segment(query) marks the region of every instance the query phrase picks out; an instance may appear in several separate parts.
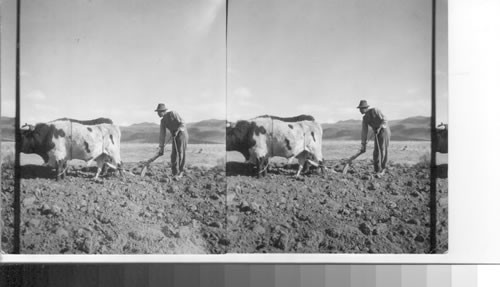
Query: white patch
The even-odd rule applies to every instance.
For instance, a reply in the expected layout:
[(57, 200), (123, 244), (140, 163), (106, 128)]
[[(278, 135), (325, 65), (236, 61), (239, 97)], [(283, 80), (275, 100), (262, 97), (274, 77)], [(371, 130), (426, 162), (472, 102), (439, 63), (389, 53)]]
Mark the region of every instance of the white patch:
[[(118, 126), (110, 124), (88, 125), (84, 125), (77, 123), (66, 121), (56, 121), (48, 123), (50, 125), (54, 125), (56, 129), (61, 129), (65, 132), (65, 137), (52, 138), (52, 140), (56, 147), (49, 152), (49, 164), (54, 168), (59, 160), (68, 160), (77, 159), (86, 161), (88, 166), (93, 159), (97, 162), (99, 173), (105, 163), (115, 167), (121, 163), (120, 150), (120, 144), (121, 134)], [(110, 138), (111, 134), (114, 137), (112, 142)], [(93, 131), (88, 131), (89, 127)]]
[[(290, 162), (293, 158), (297, 158), (299, 162), (299, 175), (305, 162), (310, 161), (313, 165), (318, 166), (319, 161), (323, 160), (321, 147), (322, 143), (322, 130), (320, 125), (316, 122), (307, 121), (297, 122), (285, 122), (268, 118), (255, 118), (252, 121), (266, 129), (266, 134), (254, 135), (253, 138), (256, 142), (256, 146), (251, 149), (251, 153), (256, 157), (261, 157), (265, 156), (272, 157), (277, 156), (287, 158)], [(311, 133), (314, 133), (314, 139)], [(290, 124), (293, 128), (289, 128)], [(286, 143), (287, 139), (289, 143)]]

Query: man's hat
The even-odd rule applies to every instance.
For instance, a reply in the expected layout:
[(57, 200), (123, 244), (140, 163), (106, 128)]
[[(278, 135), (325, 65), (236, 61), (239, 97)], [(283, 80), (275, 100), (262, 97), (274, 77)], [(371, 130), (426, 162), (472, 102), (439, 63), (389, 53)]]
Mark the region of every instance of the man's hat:
[(361, 100), (357, 108), (359, 109), (362, 108), (367, 108), (370, 106), (368, 105), (366, 100)]
[(155, 111), (155, 112), (162, 111), (166, 111), (167, 109), (165, 105), (166, 104), (160, 103), (159, 103)]

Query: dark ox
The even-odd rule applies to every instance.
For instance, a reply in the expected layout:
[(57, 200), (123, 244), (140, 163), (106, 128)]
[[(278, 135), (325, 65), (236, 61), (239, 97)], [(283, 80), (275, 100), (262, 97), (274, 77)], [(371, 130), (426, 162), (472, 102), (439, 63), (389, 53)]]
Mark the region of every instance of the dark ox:
[(94, 179), (97, 179), (104, 165), (117, 169), (122, 173), (121, 167), (120, 146), (121, 133), (118, 126), (106, 123), (93, 125), (84, 125), (74, 121), (66, 120), (57, 120), (47, 123), (40, 123), (27, 129), (21, 129), (21, 152), (26, 153), (34, 153), (40, 155), (46, 164), (56, 169), (56, 179), (64, 178), (68, 160), (77, 159), (83, 160), (89, 163), (93, 160), (96, 161), (98, 169)]
[[(434, 149), (436, 152), (443, 153), (448, 153), (448, 125), (446, 124), (441, 123), (441, 124), (437, 126), (436, 131), (436, 138), (435, 136), (436, 141), (434, 144)], [(441, 164), (436, 166), (436, 174), (437, 178), (447, 178), (448, 170), (448, 164)]]
[[(312, 116), (303, 116), (288, 118), (281, 118), (270, 116), (263, 116), (248, 120), (242, 120), (226, 126), (226, 151), (237, 151), (243, 154), (246, 160), (255, 164), (257, 168), (257, 176), (266, 175), (268, 163), (269, 159), (274, 156), (283, 157), (288, 159), (297, 158), (299, 162), (299, 168), (296, 175), (299, 176), (305, 164), (309, 163), (315, 166), (321, 166), (323, 160), (321, 148), (322, 140), (322, 129), (319, 123), (310, 120), (299, 120), (301, 119), (313, 119)], [(300, 119), (294, 122), (293, 119)]]
[(448, 153), (448, 125), (446, 124), (440, 124), (436, 129), (436, 134), (435, 151), (441, 153)]
[(82, 124), (83, 125), (89, 125), (106, 124), (113, 124), (113, 123), (112, 119), (100, 117), (102, 118), (98, 118), (90, 120), (80, 120), (69, 118), (62, 118), (54, 120), (55, 121), (68, 121)]
[(291, 117), (280, 117), (269, 115), (263, 115), (256, 118), (269, 118), (286, 122), (290, 122), (309, 121), (315, 121), (315, 119), (314, 117), (310, 115), (306, 115), (302, 114), (302, 115)]

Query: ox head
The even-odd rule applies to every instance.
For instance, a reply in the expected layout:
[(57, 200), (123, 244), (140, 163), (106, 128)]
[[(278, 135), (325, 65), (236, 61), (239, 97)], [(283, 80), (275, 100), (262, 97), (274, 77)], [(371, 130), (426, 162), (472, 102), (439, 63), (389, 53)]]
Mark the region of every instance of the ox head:
[(448, 125), (446, 124), (442, 123), (436, 127), (436, 135), (435, 150), (438, 152), (443, 153), (447, 153), (448, 151)]
[(46, 161), (47, 152), (54, 147), (54, 145), (51, 140), (52, 135), (54, 127), (46, 124), (41, 123), (34, 126), (32, 125), (26, 124), (21, 127), (21, 148), (20, 152), (25, 153), (35, 153), (41, 155)]
[(246, 159), (248, 160), (250, 156), (249, 151), (250, 148), (256, 144), (252, 137), (253, 131), (255, 127), (255, 123), (248, 121), (242, 120), (235, 123), (226, 122), (226, 151), (238, 151), (243, 154)]
[(27, 123), (26, 123), (20, 128), (21, 134), (21, 152), (26, 153), (33, 153), (34, 147), (34, 139), (36, 135), (35, 132), (35, 126)]

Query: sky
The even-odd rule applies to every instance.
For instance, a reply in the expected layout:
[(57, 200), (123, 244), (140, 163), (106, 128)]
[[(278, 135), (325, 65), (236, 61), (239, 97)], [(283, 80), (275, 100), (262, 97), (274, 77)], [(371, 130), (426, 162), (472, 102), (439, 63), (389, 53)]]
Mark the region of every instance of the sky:
[[(84, 119), (108, 117), (121, 125), (160, 121), (153, 111), (160, 101), (176, 111), (188, 122), (215, 118), (233, 120), (250, 118), (263, 114), (290, 116), (307, 113), (313, 115), (320, 123), (362, 118), (356, 107), (361, 99), (366, 99), (370, 105), (380, 108), (389, 119), (400, 119), (412, 116), (430, 116), (431, 26), (431, 0), (293, 0), (230, 0), (228, 13), (227, 64), (226, 70), (225, 0), (145, 0), (30, 0), (21, 3), (21, 123), (45, 122), (61, 117)], [(15, 116), (15, 0), (1, 0), (1, 110), (3, 116)], [(438, 122), (448, 122), (447, 47), (447, 0), (438, 0), (437, 90)]]
[[(169, 108), (177, 111), (186, 122), (225, 118), (225, 0), (198, 0), (184, 1), (162, 0), (147, 1), (137, 0), (30, 0), (21, 2), (21, 123), (49, 121), (61, 117), (70, 117), (80, 119), (107, 117), (122, 125), (144, 122), (160, 122), (154, 110), (161, 101)], [(2, 83), (2, 116), (14, 116), (15, 98), (15, 0), (2, 0), (2, 41)]]
[[(228, 61), (228, 120), (249, 118), (263, 114), (272, 114), (282, 116), (292, 116), (304, 113), (311, 114), (320, 122), (336, 122), (340, 120), (360, 119), (361, 115), (356, 108), (362, 98), (372, 106), (380, 108), (388, 119), (401, 119), (413, 116), (431, 116), (431, 0), (365, 0), (291, 1), (239, 0), (229, 2)], [(438, 0), (438, 83), (437, 93), (439, 110), (438, 121), (447, 122), (447, 2)]]

